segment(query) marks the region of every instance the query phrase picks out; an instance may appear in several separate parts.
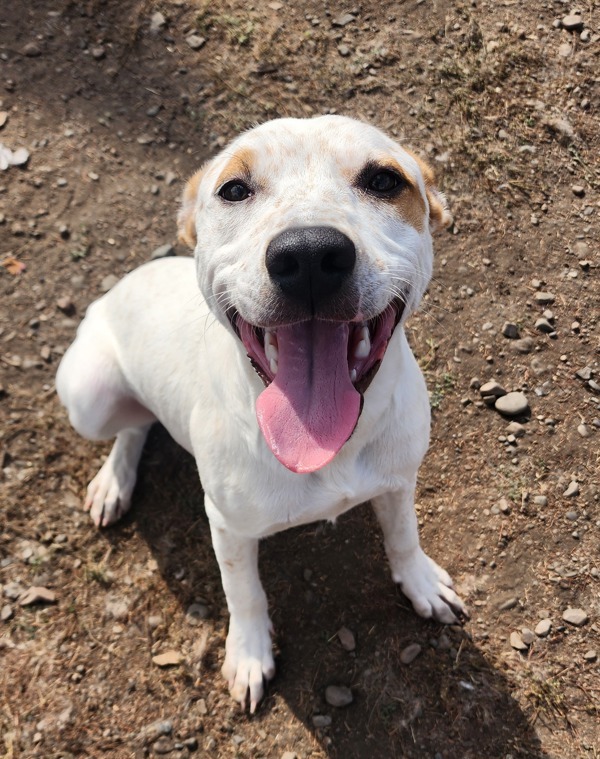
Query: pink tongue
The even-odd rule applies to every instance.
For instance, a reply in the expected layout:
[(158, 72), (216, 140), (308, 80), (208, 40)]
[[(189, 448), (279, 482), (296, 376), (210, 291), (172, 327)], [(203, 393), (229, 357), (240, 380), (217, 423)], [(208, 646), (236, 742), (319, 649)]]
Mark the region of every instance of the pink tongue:
[(272, 383), (261, 393), (256, 403), (258, 423), (268, 445), (278, 460), (291, 471), (299, 473), (311, 473), (323, 467), (332, 460), (353, 432), (361, 410), (362, 398), (350, 381), (347, 356), (349, 325), (315, 320), (277, 329), (278, 352), (278, 370)]

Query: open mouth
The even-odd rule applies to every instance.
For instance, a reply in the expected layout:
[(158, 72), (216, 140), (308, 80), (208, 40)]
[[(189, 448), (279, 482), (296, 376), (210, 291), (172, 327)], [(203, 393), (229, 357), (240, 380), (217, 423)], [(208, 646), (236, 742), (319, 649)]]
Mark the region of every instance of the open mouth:
[(337, 322), (315, 319), (275, 328), (260, 328), (249, 324), (235, 310), (228, 313), (232, 326), (243, 344), (251, 362), (266, 387), (257, 400), (256, 409), (259, 426), (271, 451), (290, 470), (299, 473), (314, 472), (329, 463), (352, 434), (362, 410), (362, 396), (373, 379), (385, 354), (390, 339), (403, 313), (404, 303), (396, 298), (376, 317), (364, 322)]

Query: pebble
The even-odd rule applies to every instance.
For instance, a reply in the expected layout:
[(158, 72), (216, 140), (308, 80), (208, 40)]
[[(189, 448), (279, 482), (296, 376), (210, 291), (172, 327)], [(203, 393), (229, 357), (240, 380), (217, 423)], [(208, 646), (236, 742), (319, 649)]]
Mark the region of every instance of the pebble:
[(107, 615), (114, 620), (122, 620), (126, 618), (129, 611), (129, 604), (126, 600), (110, 595), (109, 595), (105, 603), (105, 610)]
[(350, 13), (346, 12), (341, 14), (335, 18), (331, 20), (332, 25), (338, 27), (344, 27), (350, 23), (356, 20), (356, 16)]
[(418, 643), (414, 643), (409, 645), (402, 650), (400, 654), (400, 660), (403, 664), (407, 665), (411, 663), (418, 657), (421, 652), (422, 648)]
[(6, 124), (9, 115), (7, 111), (0, 111), (0, 130)]
[(571, 56), (573, 49), (569, 42), (564, 42), (559, 45), (558, 49), (558, 53), (560, 57), (567, 58)]
[(341, 44), (337, 46), (338, 53), (343, 57), (347, 57), (349, 56), (351, 52), (350, 48), (346, 45), (345, 44)]
[(163, 755), (168, 754), (172, 752), (174, 748), (174, 744), (172, 740), (165, 736), (161, 736), (157, 741), (152, 744), (152, 749), (155, 753), (159, 755)]
[(163, 619), (161, 615), (150, 615), (147, 619), (147, 624), (150, 629), (155, 629), (163, 623)]
[(572, 13), (574, 14), (569, 14), (563, 17), (561, 22), (564, 29), (568, 31), (580, 31), (583, 27), (583, 20), (581, 16), (576, 13)]
[(282, 754), (281, 759), (298, 759), (298, 756), (296, 752), (291, 751), (287, 751)]
[(533, 643), (535, 639), (535, 633), (528, 628), (525, 627), (521, 629), (521, 637), (524, 643), (529, 646)]
[(498, 506), (501, 512), (507, 515), (511, 513), (511, 505), (509, 501), (505, 498), (501, 498), (498, 503)]
[(588, 661), (589, 662), (595, 662), (597, 659), (597, 654), (596, 650), (592, 649), (591, 649), (587, 651), (586, 651), (583, 656), (584, 660)]
[(526, 429), (524, 425), (513, 421), (507, 426), (506, 431), (507, 435), (514, 435), (515, 438), (519, 438), (523, 437), (526, 433)]
[(495, 403), (495, 408), (501, 413), (507, 416), (517, 416), (522, 414), (529, 410), (529, 403), (524, 393), (516, 391), (518, 392), (511, 392), (498, 398)]
[(580, 379), (584, 381), (588, 381), (592, 378), (593, 371), (590, 366), (585, 366), (585, 367), (575, 372), (575, 375)]
[(190, 624), (195, 626), (201, 624), (201, 622), (209, 617), (209, 610), (207, 606), (201, 603), (194, 603), (189, 606), (186, 612), (186, 621)]
[(500, 611), (510, 610), (514, 608), (518, 605), (518, 597), (510, 597), (503, 602), (498, 607)]
[(536, 626), (534, 631), (537, 636), (541, 638), (545, 638), (549, 633), (552, 627), (552, 623), (550, 619), (546, 618), (541, 620)]
[(544, 495), (536, 495), (533, 499), (533, 503), (538, 506), (542, 507), (546, 507), (548, 504), (548, 498)]
[(579, 185), (573, 185), (571, 188), (573, 194), (577, 197), (583, 197), (585, 194), (585, 189), (583, 186)]
[(105, 57), (106, 53), (105, 48), (101, 45), (96, 45), (98, 46), (93, 46), (90, 50), (92, 57), (96, 60), (101, 60)]
[(502, 335), (509, 339), (519, 339), (520, 336), (518, 327), (516, 324), (509, 322), (505, 322), (502, 328)]
[(352, 631), (343, 625), (337, 632), (337, 636), (342, 646), (345, 650), (350, 652), (355, 650), (356, 646), (356, 642), (355, 637)]
[(39, 586), (33, 586), (27, 590), (19, 600), (19, 604), (22, 606), (29, 606), (38, 603), (56, 603), (56, 593), (53, 591), (47, 588)]
[(330, 726), (332, 722), (332, 718), (327, 715), (314, 715), (312, 718), (312, 722), (314, 726), (318, 728), (322, 728)]
[(183, 660), (182, 654), (177, 651), (171, 650), (152, 657), (152, 662), (161, 668), (180, 665)]
[(33, 42), (26, 43), (22, 49), (22, 53), (26, 56), (31, 57), (36, 57), (41, 55), (41, 50), (38, 44), (32, 41)]
[(159, 737), (172, 734), (173, 729), (173, 723), (169, 720), (158, 720), (144, 727), (138, 735), (138, 739), (145, 743), (151, 743), (156, 741)]
[(589, 429), (585, 424), (582, 423), (578, 425), (577, 430), (580, 436), (584, 438), (585, 438), (589, 437), (591, 433)]
[(563, 497), (569, 498), (577, 496), (579, 494), (580, 490), (578, 482), (576, 480), (572, 480), (569, 484), (567, 488), (563, 493)]
[(204, 46), (206, 42), (205, 38), (195, 34), (192, 34), (186, 37), (186, 41), (190, 48), (194, 50), (198, 50)]
[(498, 398), (506, 395), (506, 390), (500, 385), (496, 381), (491, 381), (484, 384), (479, 387), (479, 391), (482, 397), (489, 397)]
[(538, 318), (535, 323), (535, 329), (541, 332), (548, 334), (553, 333), (555, 330), (554, 326), (545, 318)]
[(150, 32), (156, 32), (163, 28), (166, 23), (166, 18), (161, 12), (157, 11), (152, 14), (150, 22)]
[(513, 631), (510, 635), (510, 643), (511, 647), (517, 650), (521, 651), (525, 651), (529, 648), (524, 641), (519, 633)]
[(573, 608), (567, 608), (563, 614), (562, 619), (572, 625), (579, 627), (583, 625), (587, 622), (589, 618), (586, 612), (581, 609)]
[(345, 686), (331, 685), (325, 689), (325, 700), (332, 706), (339, 708), (347, 706), (353, 702), (353, 695), (351, 689)]
[(119, 279), (116, 275), (110, 274), (103, 278), (101, 284), (100, 288), (102, 292), (106, 293), (113, 287), (116, 285)]
[(68, 315), (72, 315), (75, 309), (74, 305), (72, 301), (69, 297), (65, 296), (66, 297), (59, 298), (56, 303), (58, 309), (64, 313)]
[(14, 613), (12, 607), (8, 604), (4, 605), (0, 611), (0, 621), (5, 622), (11, 619)]
[(172, 256), (176, 255), (175, 250), (172, 244), (168, 243), (160, 246), (155, 249), (150, 256), (150, 260), (155, 260), (160, 258)]
[(531, 352), (534, 348), (534, 340), (530, 337), (523, 338), (514, 340), (511, 347), (520, 353), (527, 354)]
[(553, 303), (555, 300), (555, 295), (550, 292), (542, 291), (538, 291), (534, 295), (535, 302), (539, 305), (544, 305)]
[(570, 511), (566, 512), (565, 517), (567, 520), (572, 521), (578, 521), (576, 520), (580, 517), (579, 516), (578, 512), (574, 511)]

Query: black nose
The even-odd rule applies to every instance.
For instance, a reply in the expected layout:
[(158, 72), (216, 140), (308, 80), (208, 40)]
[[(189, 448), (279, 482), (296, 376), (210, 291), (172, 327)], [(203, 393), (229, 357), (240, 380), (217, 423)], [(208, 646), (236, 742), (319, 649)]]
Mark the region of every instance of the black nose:
[(332, 227), (306, 227), (285, 230), (271, 241), (266, 251), (266, 266), (270, 277), (285, 294), (306, 306), (312, 313), (338, 291), (351, 274), (355, 266), (356, 252), (353, 242), (343, 233)]

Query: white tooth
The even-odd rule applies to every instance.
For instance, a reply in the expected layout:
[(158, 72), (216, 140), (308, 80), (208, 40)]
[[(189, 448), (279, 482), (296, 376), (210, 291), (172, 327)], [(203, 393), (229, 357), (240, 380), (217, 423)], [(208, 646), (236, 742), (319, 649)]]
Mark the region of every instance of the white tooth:
[(271, 360), (270, 358), (270, 369), (272, 374), (275, 376), (278, 370), (278, 363), (276, 359), (272, 358)]
[(370, 340), (369, 331), (367, 327), (363, 327), (360, 332), (361, 339), (357, 344), (354, 350), (354, 355), (356, 358), (363, 359), (368, 357), (371, 350), (371, 344)]
[(350, 376), (351, 382), (355, 382), (357, 378), (357, 373), (356, 369), (352, 369), (350, 373)]
[(264, 346), (266, 358), (270, 361), (278, 361), (278, 349), (275, 334), (267, 329), (264, 336)]

